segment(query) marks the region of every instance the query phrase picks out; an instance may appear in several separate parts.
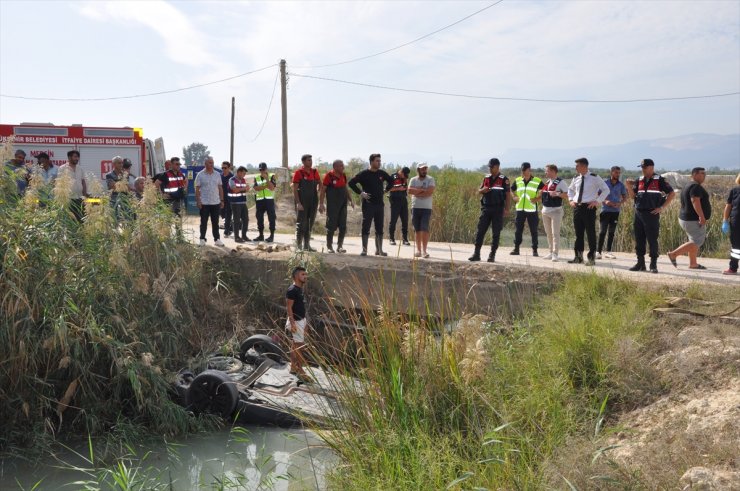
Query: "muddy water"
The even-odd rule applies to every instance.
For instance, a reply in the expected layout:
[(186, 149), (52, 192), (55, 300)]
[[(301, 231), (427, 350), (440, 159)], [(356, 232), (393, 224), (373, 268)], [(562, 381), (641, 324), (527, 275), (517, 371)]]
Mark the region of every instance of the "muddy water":
[[(143, 445), (135, 448), (136, 458), (123, 461), (131, 468), (138, 468), (140, 486), (131, 488), (146, 490), (164, 489), (176, 491), (223, 489), (257, 490), (262, 489), (291, 491), (325, 489), (325, 477), (328, 470), (337, 463), (337, 458), (313, 432), (298, 429), (292, 430), (252, 427), (192, 437), (167, 444)], [(14, 461), (0, 462), (0, 490), (34, 489), (38, 490), (85, 489), (81, 481), (89, 481), (92, 489), (112, 489), (100, 481), (105, 472), (100, 469), (89, 472), (70, 468), (91, 469), (89, 461), (71, 451), (63, 451), (55, 458), (47, 458), (47, 465), (40, 466)], [(88, 455), (85, 445), (74, 448), (82, 455)], [(225, 483), (222, 488), (217, 483)], [(40, 481), (37, 488), (32, 487)]]

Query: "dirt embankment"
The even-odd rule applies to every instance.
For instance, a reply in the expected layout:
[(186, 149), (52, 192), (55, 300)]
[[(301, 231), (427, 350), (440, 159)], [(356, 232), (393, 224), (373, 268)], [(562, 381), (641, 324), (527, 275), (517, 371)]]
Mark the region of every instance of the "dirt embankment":
[[(677, 316), (663, 319), (646, 343), (646, 363), (654, 376), (645, 392), (644, 404), (616, 415), (607, 425), (611, 429), (592, 439), (571, 442), (566, 452), (556, 457), (557, 476), (553, 480), (564, 477), (578, 489), (627, 489), (623, 483), (638, 483), (647, 489), (740, 490), (740, 341), (740, 324), (737, 311), (732, 316), (708, 318)], [(727, 305), (704, 305), (704, 309), (730, 310)], [(687, 308), (696, 310), (696, 302), (686, 302)]]

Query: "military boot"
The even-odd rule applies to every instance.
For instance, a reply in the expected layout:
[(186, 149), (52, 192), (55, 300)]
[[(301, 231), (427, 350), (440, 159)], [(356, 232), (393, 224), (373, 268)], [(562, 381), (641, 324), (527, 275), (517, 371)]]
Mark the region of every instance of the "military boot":
[(480, 247), (475, 247), (474, 254), (467, 259), (472, 262), (476, 262), (481, 260), (480, 253)]
[(362, 251), (360, 255), (362, 256), (366, 256), (367, 254), (367, 249), (369, 238), (369, 234), (363, 234), (362, 237)]
[(380, 256), (387, 256), (387, 253), (383, 252), (382, 248), (383, 236), (381, 235), (376, 235), (375, 238), (375, 244), (376, 248), (375, 255)]

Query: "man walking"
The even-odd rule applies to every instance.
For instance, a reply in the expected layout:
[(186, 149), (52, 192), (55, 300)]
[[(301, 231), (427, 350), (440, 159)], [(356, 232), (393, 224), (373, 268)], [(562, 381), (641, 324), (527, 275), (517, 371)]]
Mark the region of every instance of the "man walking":
[(395, 238), (396, 225), (399, 218), (401, 222), (402, 240), (403, 245), (410, 245), (408, 238), (408, 214), (407, 183), (410, 172), (409, 167), (403, 167), (400, 171), (391, 175), (392, 183), (387, 186), (386, 190), (389, 194), (391, 213), (389, 228), (389, 245), (396, 245)]
[(215, 171), (214, 166), (214, 161), (212, 157), (206, 157), (204, 164), (205, 168), (197, 174), (194, 182), (197, 206), (200, 211), (200, 238), (199, 245), (204, 246), (206, 243), (206, 235), (209, 217), (210, 218), (213, 238), (216, 246), (224, 247), (224, 243), (220, 240), (219, 223), (219, 212), (224, 206), (224, 195), (221, 174)]
[(676, 257), (686, 254), (689, 258), (689, 269), (702, 270), (706, 268), (697, 262), (698, 251), (705, 241), (707, 230), (706, 223), (710, 219), (712, 210), (708, 192), (702, 185), (706, 177), (705, 169), (701, 167), (696, 167), (691, 170), (692, 183), (682, 189), (680, 197), (681, 207), (679, 218), (679, 224), (688, 237), (688, 241), (667, 254), (673, 266), (677, 267)]
[(598, 241), (597, 254), (596, 258), (601, 259), (605, 239), (608, 235), (606, 252), (604, 256), (609, 259), (614, 259), (617, 257), (612, 254), (612, 247), (621, 207), (627, 196), (627, 191), (625, 185), (620, 181), (621, 167), (617, 166), (612, 166), (610, 173), (610, 177), (604, 180), (610, 191), (608, 195), (602, 204), (602, 209), (600, 215), (600, 231)]
[[(344, 169), (344, 164), (342, 160), (335, 160), (330, 171), (324, 177), (320, 193), (320, 202), (319, 209), (320, 213), (326, 212), (326, 229), (327, 233), (326, 237), (327, 251), (334, 254), (333, 243), (333, 237), (336, 230), (339, 230), (336, 253), (344, 253), (347, 251), (343, 248), (343, 244), (346, 232), (347, 218), (347, 204), (349, 202), (354, 210), (354, 204), (351, 199), (347, 185), (347, 179)], [(325, 198), (326, 198), (326, 209), (324, 205)]]
[(609, 193), (609, 189), (603, 179), (592, 173), (588, 169), (589, 163), (586, 158), (580, 158), (575, 161), (577, 175), (572, 181), (568, 190), (568, 198), (573, 211), (573, 220), (575, 235), (575, 242), (574, 246), (575, 258), (567, 262), (574, 264), (583, 264), (584, 238), (584, 231), (588, 239), (589, 249), (586, 265), (595, 266), (596, 240), (595, 222), (597, 209), (606, 198)]
[(83, 198), (87, 196), (87, 184), (81, 166), (79, 165), (80, 153), (78, 150), (71, 150), (67, 152), (68, 163), (60, 166), (59, 175), (68, 174), (72, 181), (70, 209), (78, 222), (82, 224), (84, 213)]
[(432, 211), (432, 198), (435, 188), (435, 181), (433, 177), (427, 175), (428, 166), (425, 162), (417, 166), (417, 175), (410, 180), (408, 188), (408, 192), (412, 197), (412, 223), (415, 233), (415, 240), (416, 248), (415, 257), (430, 258), (427, 248), (429, 240)]
[(540, 178), (532, 176), (530, 163), (524, 162), (521, 166), (521, 176), (517, 177), (511, 187), (512, 197), (515, 203), (516, 214), (515, 223), (515, 232), (514, 249), (509, 253), (512, 255), (520, 255), (520, 245), (523, 239), (523, 231), (525, 223), (528, 223), (531, 237), (533, 256), (538, 257), (538, 203), (541, 199), (541, 190), (544, 185)]
[(276, 181), (274, 173), (268, 172), (268, 168), (266, 162), (259, 163), (259, 174), (254, 179), (254, 189), (256, 193), (256, 216), (259, 234), (255, 241), (264, 241), (264, 215), (267, 214), (270, 234), (265, 242), (273, 242), (276, 225), (276, 216), (274, 198), (274, 191), (276, 187)]
[(360, 172), (350, 180), (348, 184), (351, 189), (362, 197), (362, 250), (361, 255), (366, 257), (371, 225), (374, 221), (375, 229), (375, 244), (376, 248), (375, 255), (388, 256), (382, 249), (384, 218), (384, 207), (383, 192), (386, 184), (392, 184), (391, 176), (381, 169), (381, 154), (371, 154), (369, 160), (369, 168)]
[(568, 199), (568, 187), (565, 182), (558, 176), (558, 167), (554, 164), (549, 164), (545, 166), (547, 180), (541, 194), (543, 207), (542, 212), (543, 223), (547, 238), (549, 250), (548, 255), (543, 259), (550, 259), (554, 262), (558, 261), (559, 252), (560, 232), (564, 214), (563, 203), (563, 198)]
[[(231, 204), (229, 200), (225, 200), (224, 206), (220, 211), (220, 215), (224, 220), (224, 237), (230, 237), (233, 230)], [(233, 175), (231, 168), (231, 163), (228, 161), (223, 161), (221, 168), (222, 190), (223, 189), (225, 193), (229, 188), (229, 183)]]
[(287, 315), (286, 328), (291, 334), (292, 344), (290, 352), (291, 372), (300, 378), (305, 378), (306, 374), (303, 368), (305, 362), (302, 353), (304, 349), (307, 324), (307, 316), (303, 288), (305, 287), (308, 277), (306, 269), (302, 267), (296, 267), (292, 272), (292, 278), (293, 282), (286, 292), (286, 303)]
[(498, 158), (490, 158), (488, 165), (490, 173), (485, 176), (478, 192), (481, 196), (481, 212), (478, 223), (475, 244), (475, 251), (468, 261), (481, 261), (480, 252), (488, 227), (492, 228), (492, 235), (491, 250), (488, 257), (488, 262), (494, 262), (499, 243), (500, 235), (503, 225), (504, 217), (508, 215), (511, 203), (510, 183), (508, 178), (499, 172), (500, 168), (500, 162)]
[(230, 203), (231, 211), (233, 218), (233, 224), (234, 240), (238, 243), (249, 242), (250, 240), (247, 235), (248, 225), (248, 212), (247, 193), (250, 188), (245, 178), (247, 171), (246, 167), (240, 166), (237, 171), (236, 175), (229, 180), (228, 187), (228, 200)]
[(654, 173), (654, 162), (650, 159), (643, 159), (639, 167), (642, 169), (643, 176), (636, 181), (630, 179), (626, 182), (629, 196), (635, 200), (634, 232), (636, 247), (637, 262), (629, 271), (646, 271), (645, 260), (646, 240), (649, 246), (650, 260), (649, 272), (657, 274), (657, 260), (659, 256), (659, 246), (658, 242), (660, 222), (660, 215), (675, 197), (675, 192), (665, 178)]
[(293, 177), (293, 192), (296, 210), (296, 248), (299, 250), (303, 249), (314, 253), (316, 249), (311, 248), (310, 243), (311, 231), (315, 220), (319, 202), (319, 190), (321, 186), (321, 180), (318, 171), (312, 167), (312, 156), (308, 154), (301, 156), (302, 167), (296, 171)]

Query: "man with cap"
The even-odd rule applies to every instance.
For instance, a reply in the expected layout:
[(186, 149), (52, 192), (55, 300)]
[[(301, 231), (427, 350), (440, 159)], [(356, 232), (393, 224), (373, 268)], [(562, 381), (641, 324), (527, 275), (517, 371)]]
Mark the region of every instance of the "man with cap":
[(541, 201), (541, 191), (544, 185), (541, 179), (532, 175), (530, 163), (525, 162), (521, 164), (521, 176), (517, 177), (511, 187), (511, 191), (512, 197), (515, 203), (516, 214), (515, 223), (515, 233), (514, 248), (510, 254), (515, 256), (520, 254), (520, 245), (523, 239), (523, 230), (526, 221), (528, 223), (531, 237), (533, 256), (538, 257), (538, 202)]
[(386, 185), (392, 183), (390, 175), (381, 169), (381, 154), (371, 154), (369, 158), (369, 168), (362, 171), (353, 177), (348, 184), (351, 189), (362, 197), (362, 250), (361, 255), (366, 257), (371, 225), (374, 221), (375, 233), (375, 244), (376, 248), (375, 255), (387, 256), (382, 247), (384, 216), (384, 201), (383, 196)]
[(658, 274), (657, 261), (659, 254), (659, 247), (658, 242), (660, 222), (660, 215), (675, 197), (675, 192), (665, 178), (654, 173), (654, 162), (650, 159), (643, 159), (639, 166), (642, 170), (643, 176), (636, 181), (632, 179), (626, 180), (629, 197), (635, 200), (634, 231), (636, 246), (637, 263), (629, 271), (646, 271), (645, 259), (646, 247), (646, 240), (649, 247), (650, 261), (649, 272)]
[(268, 172), (268, 165), (264, 162), (259, 163), (259, 173), (254, 179), (254, 189), (256, 193), (256, 216), (259, 234), (254, 241), (264, 241), (264, 215), (267, 214), (268, 218), (270, 235), (265, 242), (273, 242), (276, 225), (276, 216), (274, 200), (274, 191), (276, 187), (276, 181), (274, 173)]
[(166, 171), (156, 176), (155, 183), (161, 191), (164, 201), (169, 204), (174, 214), (180, 218), (182, 201), (186, 196), (187, 192), (187, 180), (180, 167), (180, 161), (179, 157), (173, 157), (170, 162)]
[(408, 212), (407, 189), (407, 183), (410, 173), (410, 169), (404, 166), (401, 170), (391, 175), (392, 182), (387, 185), (386, 190), (389, 194), (389, 198), (391, 207), (391, 216), (389, 226), (389, 245), (396, 245), (395, 238), (396, 223), (400, 217), (401, 222), (401, 226), (403, 245), (410, 245), (408, 238)]
[[(328, 253), (334, 253), (333, 244), (333, 239), (334, 233), (338, 228), (339, 232), (337, 243), (337, 248), (336, 252), (341, 253), (347, 252), (343, 247), (343, 243), (346, 232), (347, 218), (347, 204), (349, 202), (354, 210), (354, 204), (351, 199), (347, 185), (347, 179), (344, 169), (344, 164), (342, 160), (335, 160), (333, 163), (333, 168), (325, 174), (320, 192), (320, 199), (319, 212), (323, 214), (326, 210), (326, 229), (327, 233), (326, 237), (327, 249)], [(325, 197), (327, 201), (326, 209), (324, 205)]]
[(294, 174), (292, 181), (294, 199), (296, 210), (296, 248), (313, 252), (317, 251), (310, 246), (311, 231), (315, 220), (319, 202), (319, 190), (321, 186), (321, 180), (318, 170), (312, 167), (312, 155), (306, 154), (301, 157), (302, 165)]
[(417, 166), (417, 175), (410, 180), (408, 187), (408, 192), (412, 197), (412, 224), (414, 228), (416, 249), (415, 257), (421, 257), (428, 258), (427, 246), (429, 241), (432, 210), (432, 198), (435, 188), (435, 181), (433, 177), (427, 175), (428, 171), (428, 166), (425, 162)]
[[(232, 220), (232, 216), (231, 201), (227, 199), (224, 204), (224, 206), (220, 211), (221, 218), (224, 218), (224, 236), (228, 238), (231, 236), (233, 227)], [(231, 170), (232, 164), (228, 161), (223, 161), (221, 169), (222, 188), (226, 194), (228, 191), (229, 182), (234, 175)]]
[(577, 176), (572, 180), (568, 190), (568, 197), (570, 205), (573, 210), (573, 220), (575, 235), (575, 242), (574, 246), (575, 258), (567, 262), (574, 264), (583, 264), (584, 238), (584, 231), (587, 237), (589, 246), (586, 264), (590, 266), (595, 265), (597, 242), (595, 225), (596, 221), (596, 210), (608, 196), (610, 191), (604, 180), (595, 174), (589, 172), (589, 161), (585, 158), (575, 159)]
[(228, 183), (227, 194), (227, 199), (230, 203), (233, 220), (234, 241), (238, 243), (249, 242), (250, 240), (247, 235), (248, 225), (248, 198), (247, 193), (250, 188), (245, 178), (247, 173), (246, 167), (240, 166), (237, 170), (237, 174), (232, 176)]
[(489, 226), (492, 232), (491, 250), (488, 257), (488, 262), (494, 262), (499, 243), (500, 235), (503, 225), (504, 217), (508, 215), (511, 203), (510, 183), (508, 178), (499, 172), (500, 162), (498, 158), (491, 158), (488, 163), (489, 173), (483, 179), (478, 191), (481, 196), (481, 212), (478, 223), (475, 241), (475, 251), (468, 261), (481, 261), (480, 251)]

